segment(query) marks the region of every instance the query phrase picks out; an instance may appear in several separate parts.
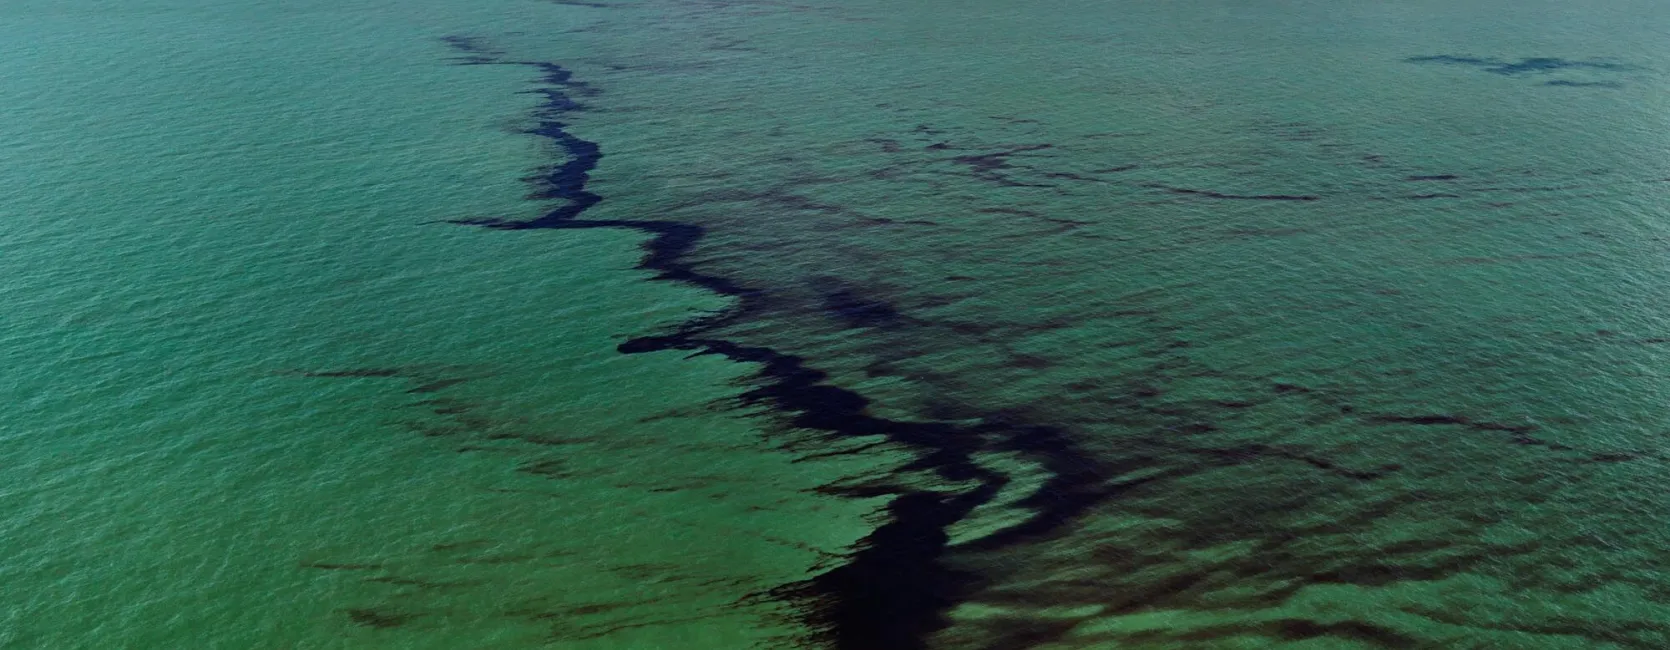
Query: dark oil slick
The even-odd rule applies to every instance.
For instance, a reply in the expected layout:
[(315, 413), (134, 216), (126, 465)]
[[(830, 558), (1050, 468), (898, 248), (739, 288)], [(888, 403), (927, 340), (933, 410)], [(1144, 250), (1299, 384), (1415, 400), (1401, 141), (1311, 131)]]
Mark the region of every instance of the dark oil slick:
[[(0, 7), (16, 119), (0, 125), (8, 203), (4, 353), (13, 369), (3, 499), (8, 579), (0, 646), (73, 647), (615, 648), (913, 650), (1164, 648), (1660, 648), (1670, 644), (1670, 501), (1663, 496), (1670, 303), (1658, 299), (1669, 276), (1662, 42), (1670, 12), (1645, 4), (1526, 8), (1495, 0), (1436, 3), (1242, 2), (681, 0), (244, 3), (161, 0), (119, 10), (66, 0)], [(86, 102), (88, 87), (121, 101)]]
[[(543, 177), (540, 197), (566, 201), (552, 212), (528, 221), (473, 219), (457, 223), (506, 230), (592, 228), (627, 228), (656, 235), (647, 245), (644, 267), (659, 272), (658, 279), (685, 282), (740, 299), (739, 305), (719, 318), (691, 323), (674, 334), (635, 339), (620, 346), (627, 353), (685, 349), (760, 364), (766, 385), (742, 396), (744, 400), (763, 401), (792, 414), (788, 423), (834, 436), (882, 436), (926, 452), (912, 469), (931, 470), (948, 481), (973, 481), (976, 486), (953, 496), (892, 486), (864, 488), (865, 495), (896, 494), (887, 511), (891, 520), (863, 540), (848, 561), (805, 584), (784, 588), (783, 596), (809, 602), (809, 622), (840, 648), (925, 648), (922, 639), (938, 628), (941, 614), (966, 590), (969, 578), (938, 564), (949, 537), (944, 530), (993, 497), (1007, 479), (970, 461), (969, 452), (985, 444), (1027, 449), (1053, 465), (1087, 478), (1092, 462), (1076, 453), (1071, 444), (1049, 429), (1010, 422), (994, 414), (975, 426), (891, 421), (866, 414), (867, 401), (857, 393), (825, 384), (826, 374), (807, 367), (801, 358), (704, 336), (729, 321), (747, 319), (761, 294), (724, 279), (702, 275), (681, 262), (681, 256), (703, 233), (699, 226), (658, 221), (586, 220), (580, 214), (603, 199), (585, 189), (587, 176), (602, 158), (600, 146), (568, 133), (561, 118), (582, 107), (566, 93), (589, 89), (556, 63), (492, 62), (528, 66), (544, 73), (546, 104), (541, 122), (531, 133), (554, 140), (568, 159)], [(847, 289), (828, 288), (825, 308), (858, 325), (885, 324), (899, 317), (889, 306), (867, 303)], [(1005, 532), (1015, 537), (1046, 532), (1089, 505), (1097, 495), (1086, 492), (1082, 498), (1041, 501), (1033, 518)], [(1058, 474), (1045, 486), (1054, 493), (1082, 491), (1083, 479)], [(312, 376), (391, 376), (388, 371), (316, 373)], [(453, 38), (449, 42), (465, 50), (474, 39)]]
[[(1577, 505), (1605, 499), (1630, 463), (1656, 463), (1638, 441), (1592, 435), (1557, 414), (1596, 343), (1542, 310), (1553, 292), (1516, 305), (1490, 297), (1543, 264), (1607, 274), (1605, 256), (1561, 219), (1580, 205), (1644, 190), (1652, 172), (1594, 172), (1560, 160), (1529, 169), (1488, 128), (1467, 132), (1474, 155), (1423, 152), (1440, 135), (1418, 122), (1381, 122), (1209, 77), (1180, 77), (1193, 99), (1155, 88), (1134, 99), (1106, 85), (1024, 78), (1039, 62), (1003, 57), (1004, 47), (946, 46), (967, 59), (937, 59), (933, 80), (893, 60), (850, 60), (846, 51), (878, 29), (903, 48), (989, 27), (978, 17), (933, 27), (897, 22), (896, 9), (747, 2), (691, 4), (637, 2), (600, 10), (589, 54), (544, 69), (548, 87), (562, 88), (579, 67), (597, 95), (565, 122), (548, 113), (540, 129), (565, 151), (564, 176), (551, 176), (542, 195), (567, 201), (545, 218), (462, 222), (495, 229), (622, 227), (653, 233), (645, 268), (738, 299), (726, 312), (620, 346), (625, 353), (680, 349), (759, 364), (761, 385), (743, 399), (771, 406), (786, 425), (842, 437), (884, 436), (921, 455), (896, 477), (832, 489), (858, 496), (890, 495), (886, 518), (845, 560), (803, 585), (779, 590), (833, 648), (1206, 647), (1411, 647), (1480, 642), (1532, 647), (1653, 646), (1669, 633), (1651, 615), (1604, 623), (1575, 614), (1608, 588), (1650, 591), (1652, 580), (1623, 577), (1628, 554), (1595, 553), (1581, 535), (1515, 535), (1562, 516), (1635, 530), (1612, 510)], [(1649, 67), (1612, 58), (1411, 56), (1364, 48), (1354, 64), (1390, 80), (1412, 72), (1398, 63), (1439, 63), (1513, 77), (1560, 73), (1637, 74)], [(1148, 9), (1129, 55), (1193, 66), (1166, 49), (1168, 10)], [(1100, 42), (1096, 28), (1070, 29), (1058, 17), (1028, 16), (1011, 33), (1070, 33), (1059, 55)], [(619, 176), (584, 182), (616, 164), (669, 181), (667, 196), (631, 196)], [(771, 61), (794, 61), (842, 90), (828, 95), (777, 81)], [(612, 155), (609, 135), (577, 143), (573, 133), (633, 134), (658, 146)], [(653, 101), (670, 96), (691, 120), (677, 130), (658, 125)], [(588, 220), (579, 209), (629, 199), (633, 220)], [(1220, 55), (1251, 74), (1281, 57), (1249, 44), (1251, 56)], [(681, 37), (661, 46), (630, 50), (635, 28)], [(1549, 348), (1544, 361), (1517, 359), (1496, 344)], [(813, 26), (829, 31), (817, 47), (781, 35)], [(1550, 195), (1524, 207), (1487, 198), (1502, 192)], [(1392, 115), (1405, 90), (1380, 86), (1375, 99)], [(1550, 85), (1625, 89), (1619, 81), (1557, 79)], [(1108, 114), (1074, 113), (1075, 102), (1116, 107)], [(1465, 119), (1503, 119), (1475, 106)], [(1469, 479), (1482, 466), (1499, 478)], [(1409, 192), (1411, 182), (1445, 189)]]

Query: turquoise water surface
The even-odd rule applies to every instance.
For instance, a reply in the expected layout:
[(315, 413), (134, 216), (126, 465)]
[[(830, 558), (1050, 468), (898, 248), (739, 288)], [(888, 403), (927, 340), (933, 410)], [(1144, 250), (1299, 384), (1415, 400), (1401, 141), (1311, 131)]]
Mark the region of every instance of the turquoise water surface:
[(1068, 648), (1656, 648), (1670, 645), (1670, 502), (1662, 494), (1670, 352), (1667, 82), (1670, 11), (1656, 3), (1090, 1), (914, 3), (736, 0), (300, 2), (19, 0), (0, 6), (0, 86), (11, 108), (0, 122), (0, 295), (4, 295), (0, 502), (1, 646), (25, 648), (837, 648), (841, 650)]

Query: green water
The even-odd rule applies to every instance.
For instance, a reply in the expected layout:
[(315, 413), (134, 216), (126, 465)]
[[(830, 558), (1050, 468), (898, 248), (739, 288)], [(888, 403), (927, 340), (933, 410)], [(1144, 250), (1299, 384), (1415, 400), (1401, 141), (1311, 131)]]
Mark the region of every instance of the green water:
[[(542, 143), (517, 132), (537, 99), (520, 94), (537, 76), (526, 70), (454, 67), (438, 36), (466, 29), (507, 29), (531, 18), (557, 29), (565, 17), (542, 6), (330, 2), (275, 5), (158, 3), (113, 11), (91, 3), (8, 4), (3, 13), (8, 119), (3, 120), (4, 263), (5, 477), (1, 479), (5, 590), (0, 646), (38, 648), (536, 647), (558, 638), (568, 647), (737, 647), (784, 632), (769, 606), (734, 607), (736, 597), (803, 577), (820, 552), (836, 552), (867, 531), (859, 517), (875, 504), (800, 497), (799, 492), (850, 472), (852, 463), (790, 463), (727, 401), (750, 368), (718, 360), (614, 353), (618, 341), (724, 306), (721, 299), (633, 272), (642, 236), (617, 230), (516, 238), (430, 222), (478, 213), (537, 214), (519, 178), (551, 156)], [(388, 377), (304, 377), (361, 370)]]
[[(76, 1), (0, 5), (0, 645), (23, 648), (1592, 648), (1670, 646), (1670, 504), (1658, 482), (1664, 452), (1670, 10), (1641, 2)], [(631, 229), (493, 230), (445, 222), (470, 218), (531, 219), (563, 203), (528, 198), (530, 175), (568, 155), (528, 132), (543, 101), (540, 70), (516, 62), (556, 63), (598, 92), (560, 119), (605, 154), (585, 187), (604, 199), (586, 218), (695, 224), (707, 235), (680, 259), (696, 272), (755, 290), (746, 311), (698, 334), (769, 349), (868, 399), (888, 435), (838, 438), (749, 391), (772, 384), (757, 365), (685, 350), (625, 355), (616, 346), (736, 307), (739, 301), (638, 268), (648, 235)], [(946, 526), (921, 589), (945, 598), (889, 647), (862, 646), (809, 613), (843, 594), (784, 590), (857, 558), (893, 494), (940, 500), (980, 493), (945, 467), (978, 467), (997, 492)], [(901, 434), (902, 422), (955, 430), (956, 464)], [(460, 65), (441, 37), (467, 35), (504, 65)]]

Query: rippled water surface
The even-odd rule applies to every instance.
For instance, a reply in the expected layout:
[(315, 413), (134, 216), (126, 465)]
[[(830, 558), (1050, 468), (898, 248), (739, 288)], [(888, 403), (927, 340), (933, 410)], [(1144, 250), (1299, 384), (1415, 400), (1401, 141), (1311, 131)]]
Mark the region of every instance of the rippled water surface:
[(18, 647), (782, 648), (899, 649), (1365, 647), (1659, 648), (1670, 644), (1670, 502), (1664, 495), (1670, 265), (1667, 10), (1656, 3), (1296, 2), (618, 0), (613, 2), (143, 1), (112, 9), (85, 1), (0, 6), (0, 82), (11, 109), (0, 123), (3, 396), (0, 643)]

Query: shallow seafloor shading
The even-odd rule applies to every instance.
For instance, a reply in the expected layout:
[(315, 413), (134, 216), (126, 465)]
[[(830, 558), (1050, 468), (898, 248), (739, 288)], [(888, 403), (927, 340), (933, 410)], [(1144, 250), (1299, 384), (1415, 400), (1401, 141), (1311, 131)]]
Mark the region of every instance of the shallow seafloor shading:
[[(405, 80), (404, 119), (433, 132), (379, 136), (442, 160), (413, 171), (370, 157), (348, 167), (395, 191), (355, 204), (351, 185), (260, 219), (254, 189), (228, 178), (196, 212), (243, 216), (189, 231), (187, 251), (240, 250), (277, 237), (291, 254), (205, 257), (188, 277), (256, 277), (264, 287), (312, 276), (299, 290), (245, 295), (254, 279), (201, 289), (199, 327), (185, 337), (140, 282), (117, 293), (136, 313), (107, 323), (95, 308), (70, 318), (79, 335), (13, 365), (72, 360), (92, 369), (64, 376), (166, 415), (81, 419), (73, 390), (31, 404), (58, 432), (137, 431), (143, 436), (70, 436), (71, 459), (105, 448), (122, 461), (78, 472), (12, 449), (43, 485), (143, 485), (151, 467), (176, 468), (168, 484), (113, 503), (27, 504), (28, 520), (102, 521), (95, 542), (150, 529), (136, 549), (100, 566), (100, 544), (83, 543), (60, 565), (62, 528), (15, 536), (11, 573), (53, 595), (111, 583), (110, 596), (52, 613), (45, 599), (14, 596), (9, 642), (65, 645), (122, 639), (178, 643), (216, 629), (220, 646), (644, 648), (831, 647), (843, 650), (1164, 647), (1661, 647), (1670, 642), (1662, 474), (1666, 354), (1662, 202), (1670, 192), (1658, 100), (1665, 85), (1655, 39), (1670, 13), (1641, 6), (1510, 12), (1500, 1), (1345, 7), (1329, 2), (1068, 2), (1047, 10), (1006, 0), (893, 4), (730, 0), (519, 3), (447, 14), (439, 0), (393, 50), (338, 44), (389, 67), (340, 64)], [(166, 241), (124, 252), (163, 287), (183, 257)], [(118, 366), (98, 355), (123, 327), (164, 341)], [(96, 234), (53, 232), (118, 284)], [(467, 83), (480, 106), (428, 106), (432, 89)], [(29, 203), (42, 213), (97, 204), (87, 190)], [(87, 633), (68, 622), (113, 609), (125, 614)], [(481, 158), (452, 162), (440, 135)], [(310, 140), (307, 161), (346, 155)], [(343, 29), (326, 7), (307, 27)], [(388, 32), (373, 19), (341, 36)], [(247, 96), (246, 118), (274, 104)], [(490, 138), (483, 113), (510, 126)]]

